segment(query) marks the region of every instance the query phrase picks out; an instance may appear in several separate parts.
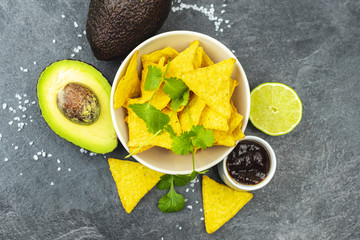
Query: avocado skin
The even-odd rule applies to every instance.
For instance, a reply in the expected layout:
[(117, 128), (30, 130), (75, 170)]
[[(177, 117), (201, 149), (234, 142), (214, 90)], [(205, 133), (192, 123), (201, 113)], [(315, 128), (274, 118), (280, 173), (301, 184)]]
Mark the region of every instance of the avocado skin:
[(171, 5), (171, 0), (96, 0), (91, 0), (88, 15), (86, 26), (86, 35), (94, 55), (98, 60), (112, 60), (123, 56), (143, 41), (155, 34), (161, 28), (169, 13)]

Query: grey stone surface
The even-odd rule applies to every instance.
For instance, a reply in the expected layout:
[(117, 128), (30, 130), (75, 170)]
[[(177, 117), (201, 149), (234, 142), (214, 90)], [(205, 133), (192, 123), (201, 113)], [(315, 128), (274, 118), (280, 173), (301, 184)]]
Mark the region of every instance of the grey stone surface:
[[(268, 186), (254, 193), (254, 198), (233, 218), (214, 234), (208, 235), (205, 231), (202, 208), (201, 181), (197, 183), (187, 193), (185, 187), (178, 190), (188, 198), (187, 205), (193, 206), (175, 214), (162, 214), (155, 205), (163, 192), (154, 189), (145, 196), (131, 214), (124, 213), (106, 159), (110, 157), (123, 158), (127, 152), (120, 146), (111, 154), (92, 156), (57, 136), (48, 126), (41, 116), (36, 97), (36, 87), (37, 79), (44, 68), (54, 61), (69, 58), (77, 59), (94, 64), (111, 82), (121, 61), (102, 62), (95, 59), (84, 34), (88, 1), (0, 0), (0, 222), (0, 239), (236, 239), (360, 239), (360, 176), (360, 114), (360, 1), (310, 1), (252, 1), (248, 0), (174, 1), (172, 10), (160, 32), (182, 29), (205, 33), (218, 39), (234, 51), (246, 71), (251, 89), (264, 82), (282, 82), (294, 88), (303, 102), (304, 111), (301, 123), (289, 134), (277, 137), (270, 137), (255, 129), (250, 123), (245, 133), (262, 137), (272, 145), (278, 158), (278, 167), (274, 178)], [(221, 181), (214, 167), (207, 175)], [(46, 157), (39, 156), (37, 161), (32, 157), (45, 151)]]

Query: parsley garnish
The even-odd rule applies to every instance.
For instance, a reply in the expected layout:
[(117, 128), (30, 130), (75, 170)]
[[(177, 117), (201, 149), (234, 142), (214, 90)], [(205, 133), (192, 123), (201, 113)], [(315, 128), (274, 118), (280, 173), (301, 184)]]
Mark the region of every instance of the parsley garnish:
[(171, 107), (174, 112), (182, 106), (186, 106), (191, 124), (191, 120), (187, 106), (189, 99), (189, 89), (181, 79), (173, 77), (169, 78), (165, 78), (170, 63), (168, 62), (167, 67), (164, 73), (158, 67), (149, 65), (148, 72), (144, 86), (146, 91), (154, 91), (154, 92), (148, 103), (138, 104), (133, 104), (129, 105), (136, 115), (143, 120), (146, 124), (148, 132), (155, 134), (132, 153), (127, 156), (128, 157), (136, 153), (142, 147), (153, 138), (163, 132), (164, 130), (168, 132), (173, 140), (171, 149), (174, 153), (183, 155), (191, 153), (192, 157), (193, 170), (191, 174), (187, 175), (171, 175), (167, 174), (161, 177), (157, 185), (158, 189), (163, 190), (169, 189), (168, 193), (162, 196), (159, 201), (158, 208), (165, 213), (180, 211), (184, 208), (185, 204), (184, 197), (175, 191), (174, 186), (184, 186), (196, 178), (197, 175), (206, 173), (208, 171), (197, 172), (195, 169), (195, 149), (205, 149), (212, 146), (215, 140), (212, 130), (206, 129), (201, 125), (192, 126), (190, 130), (178, 135), (174, 132), (173, 128), (169, 125), (170, 117), (151, 105), (151, 101), (163, 83), (162, 91), (170, 97), (171, 101)]

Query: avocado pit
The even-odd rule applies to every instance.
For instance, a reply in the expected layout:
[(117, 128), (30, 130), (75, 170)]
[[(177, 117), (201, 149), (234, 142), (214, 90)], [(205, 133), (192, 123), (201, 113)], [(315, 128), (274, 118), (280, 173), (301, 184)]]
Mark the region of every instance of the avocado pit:
[(65, 85), (58, 93), (57, 98), (57, 104), (58, 108), (63, 115), (71, 121), (75, 123), (87, 125), (93, 124), (98, 118), (100, 114), (101, 109), (99, 101), (96, 95), (90, 88), (85, 85), (80, 83), (70, 82)]

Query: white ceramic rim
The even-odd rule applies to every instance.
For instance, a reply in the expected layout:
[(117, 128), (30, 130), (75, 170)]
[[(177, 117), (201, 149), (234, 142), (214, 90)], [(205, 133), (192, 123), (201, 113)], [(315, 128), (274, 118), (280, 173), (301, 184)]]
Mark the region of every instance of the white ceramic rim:
[[(243, 77), (246, 81), (245, 90), (248, 94), (248, 100), (246, 111), (243, 115), (243, 121), (242, 130), (244, 133), (249, 120), (250, 110), (250, 89), (247, 77), (243, 68), (240, 62), (234, 54), (223, 44), (219, 41), (214, 38), (204, 34), (198, 32), (190, 31), (180, 30), (178, 31), (171, 31), (162, 33), (154, 36), (146, 40), (133, 49), (122, 62), (114, 78), (112, 86), (116, 86), (116, 85), (120, 78), (119, 77), (123, 69), (127, 67), (127, 64), (122, 64), (128, 62), (136, 50), (141, 48), (149, 43), (165, 36), (174, 35), (189, 35), (193, 36), (196, 35), (200, 37), (208, 40), (216, 45), (219, 45), (223, 47), (225, 52), (232, 58), (236, 59), (236, 64), (239, 64), (240, 68), (240, 72)], [(124, 148), (129, 152), (126, 140), (122, 136), (118, 127), (116, 123), (114, 105), (113, 100), (116, 88), (112, 87), (111, 95), (110, 108), (111, 115), (114, 128), (119, 139)], [(160, 169), (154, 166), (149, 164), (136, 155), (132, 155), (136, 160), (147, 167), (156, 171), (168, 174), (188, 174), (192, 171), (172, 171)], [(216, 165), (224, 159), (235, 147), (229, 147), (228, 151), (225, 151), (223, 155), (216, 160), (202, 167), (197, 167), (196, 170), (199, 171), (203, 171), (208, 169)]]
[(270, 155), (270, 168), (268, 176), (262, 181), (258, 184), (254, 185), (249, 185), (241, 184), (237, 182), (232, 178), (227, 170), (226, 164), (227, 160), (227, 156), (223, 161), (221, 164), (222, 164), (222, 168), (223, 172), (222, 175), (226, 177), (226, 181), (227, 180), (237, 189), (248, 191), (253, 191), (261, 188), (268, 184), (273, 177), (275, 173), (276, 169), (276, 157), (275, 153), (272, 148), (264, 139), (254, 136), (246, 136), (244, 139), (240, 140), (240, 142), (244, 140), (251, 140), (259, 143), (265, 147)]

